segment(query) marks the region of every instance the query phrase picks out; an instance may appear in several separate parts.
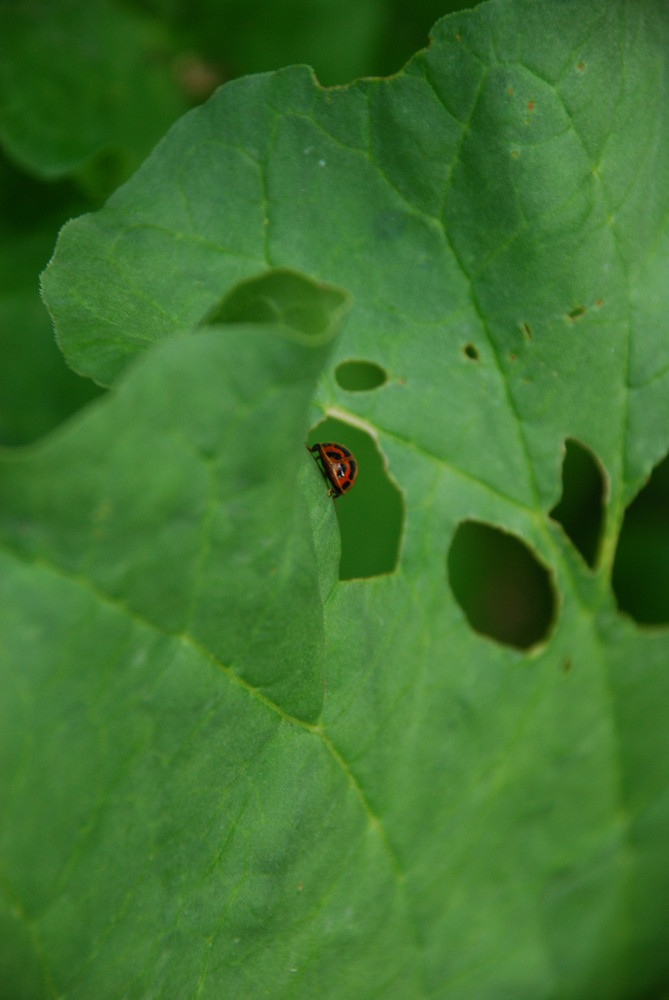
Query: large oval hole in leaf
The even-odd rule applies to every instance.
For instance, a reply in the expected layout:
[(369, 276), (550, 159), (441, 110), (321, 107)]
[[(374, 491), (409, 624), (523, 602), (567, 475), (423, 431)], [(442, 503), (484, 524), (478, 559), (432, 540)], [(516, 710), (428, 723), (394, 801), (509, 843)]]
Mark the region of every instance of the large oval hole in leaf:
[[(309, 434), (309, 445), (319, 442), (333, 441), (346, 446), (352, 451), (358, 461), (358, 477), (350, 491), (336, 500), (336, 507), (341, 535), (341, 558), (339, 572), (339, 579), (367, 578), (392, 572), (397, 565), (404, 520), (404, 502), (399, 489), (390, 477), (384, 461), (371, 436), (359, 428), (333, 418), (328, 418), (316, 426)], [(324, 502), (331, 502), (327, 497), (327, 490), (324, 483)]]
[(566, 439), (562, 473), (563, 489), (561, 500), (550, 512), (550, 517), (561, 524), (567, 535), (590, 567), (594, 566), (602, 533), (605, 485), (603, 472), (591, 452), (576, 440)]
[(613, 568), (612, 583), (619, 608), (641, 624), (669, 624), (669, 455), (654, 470), (649, 481), (627, 509), (620, 534)]
[(377, 364), (365, 361), (353, 360), (344, 362), (338, 365), (335, 371), (335, 377), (338, 384), (345, 390), (355, 392), (373, 390), (383, 385), (387, 380), (386, 372)]
[(452, 591), (473, 629), (497, 641), (523, 649), (530, 648), (546, 638), (556, 614), (556, 597), (549, 572), (521, 540), (488, 524), (474, 521), (464, 521), (457, 528), (447, 557), (448, 577)]

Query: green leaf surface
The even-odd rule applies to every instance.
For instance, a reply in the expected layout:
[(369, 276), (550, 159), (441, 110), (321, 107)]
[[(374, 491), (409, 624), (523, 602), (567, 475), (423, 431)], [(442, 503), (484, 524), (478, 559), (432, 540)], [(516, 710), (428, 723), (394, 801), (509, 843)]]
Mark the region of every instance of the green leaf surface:
[[(303, 67), (234, 82), (178, 122), (135, 176), (99, 211), (66, 226), (42, 283), (60, 343), (72, 366), (115, 390), (57, 436), (0, 466), (0, 661), (5, 671), (0, 772), (7, 776), (0, 850), (0, 938), (10, 995), (263, 997), (628, 997), (660, 994), (669, 981), (669, 641), (666, 629), (642, 630), (616, 610), (610, 573), (625, 506), (669, 446), (669, 350), (666, 331), (669, 237), (668, 12), (660, 1), (499, 0), (439, 22), (430, 46), (395, 77), (325, 91)], [(557, 608), (545, 639), (525, 653), (475, 633), (448, 585), (448, 553), (459, 525), (477, 521), (518, 537), (549, 573)], [(403, 499), (403, 526), (396, 569), (372, 578), (339, 580), (335, 507), (303, 442), (323, 416), (371, 437)], [(594, 568), (589, 567), (555, 519), (566, 438), (587, 445), (605, 474), (606, 512)], [(375, 364), (387, 377), (372, 389), (344, 389), (334, 373), (349, 360)], [(352, 493), (336, 501), (372, 536), (377, 514)]]
[(168, 37), (160, 26), (114, 0), (16, 0), (0, 3), (0, 135), (4, 147), (16, 162), (39, 176), (52, 179), (76, 173), (89, 190), (99, 189), (108, 192), (138, 165), (164, 131), (188, 105), (170, 69), (171, 52)]
[[(281, 895), (272, 875), (288, 850), (297, 814), (278, 775), (287, 767), (304, 798), (305, 824), (317, 832), (324, 820), (306, 792), (311, 783), (324, 803), (340, 769), (322, 736), (313, 741), (324, 695), (323, 614), (312, 534), (304, 502), (284, 503), (285, 476), (296, 479), (299, 466), (308, 468), (310, 501), (322, 500), (321, 482), (299, 439), (323, 349), (291, 343), (265, 328), (246, 325), (172, 340), (156, 359), (144, 364), (114, 398), (25, 456), (6, 459), (2, 475), (2, 659), (8, 689), (3, 704), (3, 773), (14, 775), (3, 799), (5, 923), (11, 918), (29, 936), (46, 985), (87, 995), (103, 972), (93, 956), (100, 946), (116, 969), (106, 989), (139, 988), (165, 918), (177, 934), (181, 906), (195, 907), (212, 941), (193, 960), (205, 975), (204, 956), (220, 933), (222, 892), (229, 907), (241, 893), (240, 932), (265, 921), (267, 904), (276, 909)], [(91, 900), (106, 893), (107, 863), (92, 873), (90, 850), (116, 853), (120, 833), (134, 856), (94, 921), (79, 926), (88, 943), (61, 938), (69, 925), (68, 908), (83, 905), (77, 887), (83, 877)], [(147, 870), (145, 853), (177, 841), (197, 846), (200, 890), (210, 902), (182, 899), (177, 878), (171, 918), (164, 911), (159, 886), (177, 862), (170, 850), (160, 863), (161, 872)], [(137, 910), (135, 930), (117, 917), (138, 891), (153, 896), (155, 908)], [(315, 744), (326, 779), (322, 787), (316, 772), (298, 787)], [(264, 858), (251, 886), (243, 872), (256, 848)], [(267, 441), (284, 442), (279, 463), (264, 462)], [(283, 847), (269, 795), (284, 803)], [(332, 525), (321, 539), (336, 566), (336, 539)], [(52, 692), (41, 712), (31, 701), (43, 683)], [(253, 813), (257, 848), (249, 843), (242, 816)], [(224, 874), (219, 858), (232, 849), (239, 867)], [(47, 814), (55, 823), (45, 844), (38, 816)], [(210, 867), (223, 877), (216, 891), (205, 875)], [(36, 757), (50, 770), (47, 777), (32, 770)], [(352, 824), (365, 825), (351, 801)], [(127, 953), (119, 964), (111, 954), (117, 946)], [(345, 783), (332, 796), (351, 797)], [(298, 765), (299, 744), (308, 756)], [(53, 969), (52, 947), (61, 952)]]

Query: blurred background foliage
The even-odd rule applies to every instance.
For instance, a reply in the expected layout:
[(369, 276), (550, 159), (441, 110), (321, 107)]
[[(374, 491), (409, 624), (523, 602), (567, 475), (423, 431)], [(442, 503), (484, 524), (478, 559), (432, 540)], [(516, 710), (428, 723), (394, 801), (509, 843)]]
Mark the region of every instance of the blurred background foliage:
[(440, 17), (452, 11), (474, 6), (470, 3), (445, 0), (279, 0), (138, 0), (138, 5), (166, 23), (196, 57), (204, 60), (221, 79), (278, 68), (303, 62), (313, 67), (320, 82), (325, 86), (344, 84), (359, 76), (384, 76), (396, 72), (413, 53), (427, 44), (429, 30)]

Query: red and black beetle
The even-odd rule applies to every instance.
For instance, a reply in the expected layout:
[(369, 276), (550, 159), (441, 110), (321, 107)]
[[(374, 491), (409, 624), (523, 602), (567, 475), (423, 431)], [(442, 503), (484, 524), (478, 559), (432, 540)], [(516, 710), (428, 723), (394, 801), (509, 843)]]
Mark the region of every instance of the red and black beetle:
[(351, 451), (343, 445), (332, 442), (319, 443), (307, 448), (321, 464), (321, 470), (324, 476), (331, 484), (331, 488), (328, 493), (333, 499), (349, 491), (353, 485), (357, 476), (358, 468), (357, 462)]

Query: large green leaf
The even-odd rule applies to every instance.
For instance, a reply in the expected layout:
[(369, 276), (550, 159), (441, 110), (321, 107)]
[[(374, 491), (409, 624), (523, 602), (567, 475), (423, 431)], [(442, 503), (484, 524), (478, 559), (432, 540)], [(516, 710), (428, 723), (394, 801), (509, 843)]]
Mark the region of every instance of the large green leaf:
[[(328, 91), (301, 68), (232, 83), (178, 123), (132, 180), (98, 213), (67, 225), (43, 284), (60, 343), (72, 366), (117, 390), (57, 437), (0, 469), (2, 664), (7, 671), (2, 767), (8, 777), (2, 840), (2, 932), (10, 996), (545, 997), (637, 997), (666, 986), (669, 904), (669, 643), (665, 629), (644, 632), (616, 611), (609, 579), (625, 505), (669, 445), (668, 236), (667, 13), (660, 2), (498, 1), (439, 23), (432, 44), (397, 76)], [(404, 523), (397, 568), (373, 579), (337, 581), (336, 514), (303, 440), (321, 415), (347, 422), (373, 437), (404, 497)], [(448, 585), (447, 556), (458, 526), (475, 520), (521, 538), (550, 573), (558, 610), (544, 641), (524, 653), (474, 633)], [(591, 570), (549, 513), (558, 501), (565, 438), (584, 441), (606, 473), (606, 516), (597, 562)], [(378, 364), (388, 378), (365, 392), (341, 388), (336, 365), (351, 358)], [(337, 502), (372, 535), (378, 516), (353, 493)], [(208, 318), (224, 325), (188, 334)], [(330, 347), (346, 296), (353, 298)]]
[[(2, 736), (3, 775), (13, 775), (3, 795), (4, 948), (9, 924), (32, 953), (30, 962), (9, 934), (16, 964), (6, 996), (32, 995), (31, 976), (82, 996), (156, 983), (153, 960), (163, 948), (154, 934), (176, 920), (169, 933), (176, 936), (181, 906), (193, 907), (213, 944), (223, 932), (233, 965), (251, 945), (245, 936), (280, 904), (282, 889), (275, 882), (303, 809), (306, 837), (317, 837), (327, 811), (342, 797), (352, 830), (365, 826), (335, 753), (317, 725), (324, 697), (323, 614), (312, 531), (300, 490), (285, 504), (285, 480), (296, 481), (300, 464), (311, 475), (307, 494), (322, 523), (322, 482), (299, 440), (322, 351), (251, 324), (170, 341), (158, 357), (146, 362), (113, 399), (24, 457), (7, 458), (2, 473), (2, 661), (5, 678)], [(161, 976), (172, 983), (184, 975), (180, 944)], [(83, 914), (83, 886), (98, 916), (79, 920), (76, 941), (68, 911)], [(332, 519), (318, 538), (336, 567), (336, 538)], [(186, 964), (204, 976), (209, 948), (203, 940)], [(200, 868), (196, 897), (182, 895), (194, 872), (191, 861)], [(101, 945), (113, 974), (89, 960)], [(227, 908), (237, 931), (228, 937), (219, 921)], [(285, 797), (288, 772), (303, 806)], [(173, 849), (179, 840), (189, 860), (182, 871)], [(295, 894), (297, 879), (286, 869), (279, 880)], [(280, 448), (280, 461), (266, 462), (267, 442)], [(300, 906), (311, 906), (318, 887), (315, 877)], [(171, 918), (159, 887), (171, 885)], [(285, 811), (282, 835), (271, 799)], [(117, 919), (126, 905), (135, 915), (129, 923)], [(148, 911), (138, 900), (146, 891), (154, 900)], [(311, 776), (300, 773), (318, 758), (322, 762)], [(148, 857), (157, 850), (162, 859), (155, 870)], [(208, 868), (223, 877), (215, 890)], [(113, 875), (99, 851), (115, 860)], [(309, 785), (323, 804), (315, 809)], [(318, 871), (326, 856), (313, 856)], [(53, 824), (45, 839), (44, 819)]]

